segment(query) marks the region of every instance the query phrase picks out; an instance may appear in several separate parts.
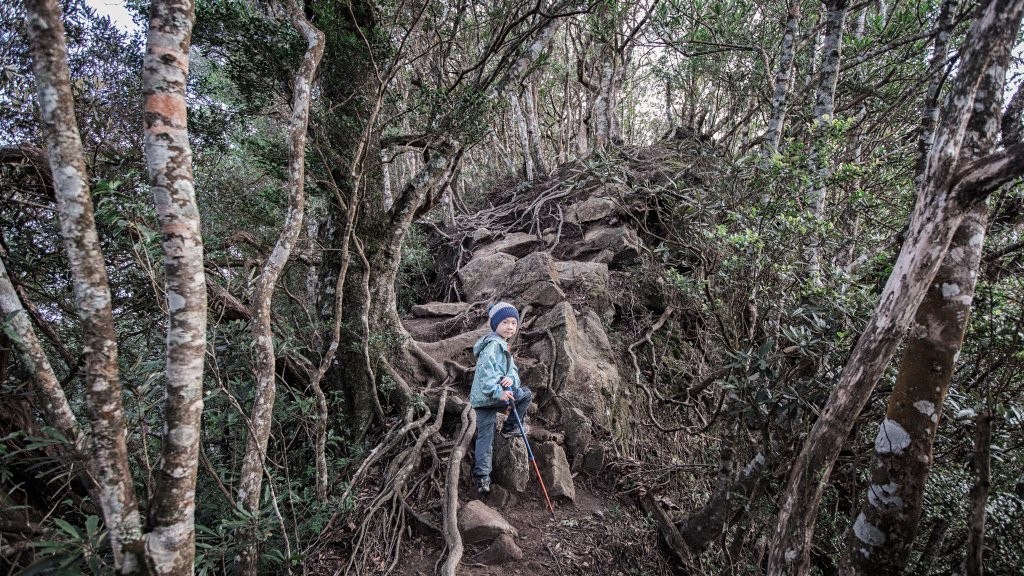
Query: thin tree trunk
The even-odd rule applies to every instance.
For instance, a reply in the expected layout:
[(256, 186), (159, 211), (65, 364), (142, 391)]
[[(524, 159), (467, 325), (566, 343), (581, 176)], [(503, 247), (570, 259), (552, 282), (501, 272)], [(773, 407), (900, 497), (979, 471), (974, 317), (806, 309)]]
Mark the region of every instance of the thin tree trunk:
[[(850, 0), (833, 0), (827, 3), (827, 18), (822, 50), (822, 62), (820, 68), (820, 78), (816, 92), (816, 101), (813, 112), (814, 118), (814, 145), (810, 157), (810, 162), (816, 181), (807, 198), (808, 208), (813, 221), (819, 221), (825, 216), (826, 187), (825, 182), (831, 174), (830, 159), (821, 153), (829, 149), (827, 143), (830, 124), (834, 119), (835, 97), (839, 72), (844, 23)], [(808, 236), (808, 247), (805, 255), (812, 279), (820, 284), (821, 239), (815, 232)]]
[[(844, 563), (846, 573), (873, 575), (901, 574), (905, 568), (918, 527), (925, 485), (932, 462), (932, 449), (944, 400), (968, 324), (987, 226), (987, 207), (979, 202), (966, 215), (953, 237), (949, 249), (914, 318), (915, 329), (908, 339), (886, 415), (876, 438), (871, 484), (850, 536)], [(1011, 43), (1005, 42), (992, 47), (992, 60), (980, 83), (967, 127), (962, 158), (973, 161), (992, 153), (998, 136), (998, 122), (1002, 108), (1002, 89), (1011, 51)]]
[(521, 160), (522, 173), (528, 183), (534, 181), (534, 167), (531, 160), (530, 151), (529, 135), (527, 125), (518, 95), (513, 91), (508, 94), (513, 124), (515, 125), (518, 138), (522, 161)]
[(1018, 176), (1024, 168), (1024, 145), (1016, 145), (1005, 152), (962, 167), (959, 155), (978, 84), (989, 65), (992, 47), (1017, 35), (1024, 0), (994, 0), (980, 7), (966, 41), (959, 74), (950, 92), (934, 146), (930, 154), (923, 187), (918, 196), (905, 242), (873, 316), (854, 348), (838, 383), (794, 463), (780, 508), (779, 523), (769, 556), (769, 575), (804, 575), (808, 570), (810, 546), (819, 502), (835, 460), (882, 372), (895, 351), (942, 260), (952, 237), (968, 209), (1004, 183)]
[(940, 108), (939, 96), (944, 78), (943, 70), (947, 62), (949, 40), (953, 27), (959, 0), (944, 0), (940, 10), (937, 22), (938, 31), (928, 72), (930, 78), (925, 97), (924, 107), (921, 112), (921, 129), (918, 141), (918, 161), (915, 171), (915, 188), (920, 189), (928, 157), (934, 138), (934, 132)]
[(943, 541), (948, 530), (949, 524), (945, 518), (940, 517), (936, 519), (918, 563), (915, 573), (916, 576), (929, 576), (931, 566), (938, 554), (941, 550)]
[[(289, 192), (289, 209), (279, 237), (258, 278), (253, 299), (252, 333), (256, 346), (254, 373), (256, 380), (249, 439), (239, 478), (238, 499), (251, 514), (259, 515), (263, 473), (276, 393), (275, 380), (275, 358), (270, 311), (273, 293), (279, 276), (301, 231), (305, 205), (304, 188), (305, 146), (313, 78), (324, 50), (324, 35), (305, 18), (301, 8), (293, 0), (287, 5), (292, 27), (306, 40), (307, 48), (292, 84), (292, 115), (288, 127), (289, 149), (288, 186)], [(239, 574), (256, 575), (258, 556), (255, 544), (250, 542), (240, 553)]]
[(4, 317), (6, 324), (17, 337), (12, 339), (26, 367), (32, 376), (36, 391), (41, 402), (34, 403), (42, 409), (44, 422), (57, 430), (70, 441), (77, 452), (77, 456), (88, 462), (85, 451), (87, 447), (87, 437), (82, 431), (56, 375), (29, 320), (29, 315), (23, 306), (9, 277), (2, 259), (0, 259), (0, 314)]
[(144, 560), (142, 524), (129, 468), (122, 400), (109, 286), (95, 226), (82, 145), (75, 119), (65, 36), (60, 7), (55, 0), (25, 0), (25, 7), (41, 121), (46, 141), (57, 203), (61, 234), (70, 265), (85, 350), (85, 388), (93, 439), (92, 461), (96, 467), (101, 509), (109, 531), (116, 570), (125, 574), (139, 570)]
[(788, 4), (788, 14), (780, 54), (779, 67), (776, 73), (771, 112), (765, 137), (765, 154), (768, 158), (776, 153), (780, 145), (789, 93), (791, 91), (795, 56), (796, 39), (799, 32), (800, 10), (800, 0), (790, 0)]
[(987, 410), (976, 417), (976, 432), (973, 459), (974, 481), (970, 492), (971, 508), (968, 520), (968, 532), (966, 556), (963, 573), (966, 576), (984, 576), (984, 562), (983, 564), (986, 511), (987, 500), (990, 489), (991, 457), (991, 416)]
[(537, 177), (543, 177), (547, 171), (543, 158), (541, 137), (541, 133), (539, 125), (538, 112), (533, 93), (534, 88), (534, 84), (527, 84), (524, 89), (523, 94), (523, 101), (527, 123), (530, 157), (534, 166), (534, 172)]
[(154, 0), (150, 7), (147, 49), (143, 65), (144, 135), (147, 164), (164, 254), (165, 288), (169, 316), (166, 343), (166, 391), (164, 404), (165, 432), (157, 474), (155, 495), (150, 503), (146, 551), (153, 568), (158, 574), (183, 575), (192, 574), (195, 554), (194, 514), (203, 398), (203, 372), (206, 348), (207, 301), (200, 219), (193, 186), (192, 155), (188, 137), (185, 95), (189, 66), (189, 52), (195, 9), (193, 0)]

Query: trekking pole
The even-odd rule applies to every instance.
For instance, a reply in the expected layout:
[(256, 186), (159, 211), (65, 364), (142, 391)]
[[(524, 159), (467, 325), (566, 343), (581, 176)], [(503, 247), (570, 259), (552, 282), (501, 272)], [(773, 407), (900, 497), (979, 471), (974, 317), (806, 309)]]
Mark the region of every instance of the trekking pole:
[(508, 401), (512, 409), (512, 413), (515, 418), (518, 425), (527, 450), (529, 459), (532, 464), (543, 492), (548, 507), (551, 514), (552, 520), (556, 519), (553, 507), (548, 494), (538, 466), (526, 435), (524, 426), (519, 416), (514, 402)]

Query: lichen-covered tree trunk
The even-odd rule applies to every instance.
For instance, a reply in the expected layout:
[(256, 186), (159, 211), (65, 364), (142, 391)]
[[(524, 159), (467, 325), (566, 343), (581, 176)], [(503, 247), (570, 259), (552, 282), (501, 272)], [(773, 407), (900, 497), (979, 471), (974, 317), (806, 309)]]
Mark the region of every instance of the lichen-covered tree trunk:
[[(276, 392), (275, 356), (270, 311), (272, 297), (279, 277), (301, 231), (305, 205), (304, 185), (305, 173), (305, 148), (312, 86), (315, 73), (324, 51), (324, 35), (308, 21), (294, 0), (287, 3), (289, 17), (294, 28), (306, 42), (306, 50), (292, 83), (292, 113), (288, 128), (288, 177), (289, 207), (281, 233), (257, 280), (252, 304), (253, 312), (251, 332), (255, 342), (255, 397), (250, 419), (251, 427), (247, 447), (239, 477), (238, 499), (250, 513), (259, 514), (262, 489), (262, 481)], [(241, 551), (238, 567), (239, 574), (256, 575), (258, 566), (258, 556), (255, 543), (250, 543)]]
[(513, 124), (515, 125), (516, 133), (518, 137), (522, 160), (523, 175), (528, 182), (534, 181), (534, 165), (530, 153), (530, 145), (529, 132), (526, 119), (520, 101), (519, 96), (513, 89), (508, 95)]
[(790, 0), (788, 4), (787, 17), (780, 53), (779, 66), (775, 74), (774, 90), (771, 105), (771, 111), (765, 136), (765, 144), (764, 151), (767, 157), (776, 153), (780, 145), (789, 93), (791, 89), (795, 56), (795, 51), (797, 36), (799, 32), (800, 12), (800, 2), (796, 0)]
[[(885, 418), (876, 437), (868, 492), (850, 535), (843, 572), (855, 574), (900, 574), (905, 568), (918, 527), (925, 485), (932, 461), (932, 449), (944, 400), (968, 324), (987, 226), (987, 209), (982, 202), (969, 211), (955, 233), (940, 267), (916, 313)], [(974, 161), (991, 153), (995, 147), (1002, 104), (1002, 91), (1011, 49), (1010, 42), (993, 46), (992, 61), (980, 83), (967, 129), (963, 157)]]
[(849, 535), (846, 574), (901, 575), (909, 556), (919, 522), (926, 479), (932, 463), (932, 449), (944, 400), (967, 325), (987, 220), (984, 205), (979, 205), (966, 216), (956, 232), (941, 266), (916, 313), (885, 418), (875, 439), (870, 482), (864, 503)]
[(944, 0), (937, 21), (937, 32), (932, 55), (929, 65), (928, 74), (930, 78), (925, 97), (924, 106), (921, 112), (921, 129), (918, 140), (918, 164), (915, 171), (915, 188), (920, 188), (928, 156), (933, 142), (935, 125), (937, 121), (940, 107), (939, 96), (945, 75), (942, 73), (948, 58), (949, 39), (951, 35), (959, 1), (955, 0)]
[(959, 73), (951, 88), (912, 217), (906, 240), (881, 295), (876, 311), (856, 344), (835, 388), (793, 465), (780, 508), (778, 527), (769, 555), (769, 575), (806, 574), (809, 568), (810, 546), (819, 502), (835, 460), (882, 372), (890, 360), (934, 277), (956, 230), (967, 212), (980, 200), (1007, 181), (1017, 177), (1024, 168), (1024, 145), (1016, 145), (1003, 152), (963, 166), (961, 162), (961, 148), (978, 86), (991, 61), (991, 51), (1000, 41), (1015, 37), (1019, 29), (1024, 0), (993, 0), (979, 7), (962, 52)]
[(538, 112), (534, 96), (535, 85), (531, 83), (525, 86), (523, 92), (523, 97), (524, 111), (527, 121), (527, 127), (529, 139), (529, 154), (534, 167), (534, 172), (537, 177), (543, 177), (547, 171), (542, 152), (541, 132), (539, 123)]
[(26, 0), (25, 4), (41, 122), (45, 136), (57, 203), (61, 234), (70, 265), (85, 351), (85, 393), (92, 431), (92, 461), (96, 468), (101, 510), (109, 530), (116, 570), (125, 574), (140, 569), (144, 556), (142, 525), (129, 467), (113, 319), (109, 286), (95, 226), (82, 145), (75, 119), (65, 36), (60, 7), (55, 0)]
[(203, 404), (203, 372), (206, 348), (207, 303), (200, 219), (193, 186), (192, 157), (188, 136), (185, 94), (189, 67), (189, 52), (195, 9), (193, 0), (154, 0), (150, 6), (147, 46), (143, 67), (144, 136), (150, 188), (153, 194), (164, 254), (165, 289), (169, 316), (166, 342), (164, 419), (165, 423), (155, 493), (150, 505), (146, 541), (147, 556), (157, 574), (183, 575), (193, 572), (195, 546), (194, 527), (196, 483)]
[(968, 518), (968, 532), (965, 561), (961, 572), (965, 576), (984, 576), (984, 547), (986, 510), (991, 478), (991, 429), (992, 417), (987, 409), (976, 418), (976, 429), (972, 462), (974, 480), (970, 492), (971, 509)]
[[(830, 126), (834, 118), (835, 98), (839, 72), (844, 24), (850, 0), (831, 0), (826, 3), (827, 15), (822, 51), (822, 60), (813, 112), (814, 122), (814, 145), (810, 157), (811, 170), (815, 173), (814, 184), (807, 194), (807, 203), (812, 220), (819, 221), (824, 217), (827, 191), (826, 181), (831, 174), (828, 155), (822, 153), (828, 150), (827, 142)], [(805, 257), (813, 279), (819, 283), (821, 253), (820, 238), (815, 232), (808, 236)]]

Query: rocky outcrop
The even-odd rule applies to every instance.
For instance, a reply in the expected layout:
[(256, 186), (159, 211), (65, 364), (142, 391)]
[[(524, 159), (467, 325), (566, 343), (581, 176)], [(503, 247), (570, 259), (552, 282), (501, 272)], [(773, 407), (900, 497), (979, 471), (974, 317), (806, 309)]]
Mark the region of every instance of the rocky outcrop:
[(494, 540), (504, 535), (517, 536), (518, 532), (513, 526), (508, 523), (502, 515), (479, 500), (472, 500), (460, 508), (458, 515), (458, 527), (464, 541), (468, 543), (487, 542)]
[(470, 303), (483, 300), (492, 300), (502, 295), (503, 283), (510, 275), (517, 262), (517, 257), (500, 252), (487, 256), (474, 258), (459, 270), (458, 277), (461, 283), (463, 299)]
[(531, 234), (517, 232), (508, 234), (503, 238), (474, 250), (474, 259), (489, 256), (498, 253), (505, 253), (520, 258), (527, 256), (527, 255), (544, 249), (544, 241)]

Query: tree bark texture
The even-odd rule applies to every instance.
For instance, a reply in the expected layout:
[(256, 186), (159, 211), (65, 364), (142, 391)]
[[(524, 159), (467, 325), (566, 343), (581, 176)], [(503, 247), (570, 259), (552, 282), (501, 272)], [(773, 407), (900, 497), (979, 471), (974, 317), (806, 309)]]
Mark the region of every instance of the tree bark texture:
[[(885, 418), (876, 437), (869, 490), (849, 537), (845, 572), (859, 574), (901, 574), (907, 564), (920, 519), (925, 485), (932, 462), (932, 449), (944, 400), (967, 329), (988, 221), (985, 203), (978, 203), (968, 211), (955, 233), (940, 267), (916, 313)], [(992, 60), (980, 82), (967, 126), (962, 157), (967, 160), (976, 160), (994, 152), (1002, 106), (1002, 89), (1011, 52), (1010, 42), (993, 45)]]
[[(305, 18), (301, 8), (293, 0), (288, 3), (288, 11), (292, 26), (306, 42), (306, 50), (292, 83), (292, 112), (288, 129), (289, 165), (288, 170), (289, 207), (281, 233), (257, 280), (253, 300), (253, 317), (251, 329), (255, 344), (255, 397), (250, 420), (251, 430), (239, 478), (238, 499), (252, 514), (259, 514), (263, 474), (276, 394), (275, 354), (270, 313), (272, 298), (278, 279), (301, 231), (305, 205), (304, 187), (305, 167), (305, 147), (313, 79), (324, 50), (324, 35)], [(254, 544), (245, 547), (240, 556), (239, 574), (255, 575), (257, 571), (258, 555)]]
[(780, 508), (778, 528), (769, 555), (769, 575), (807, 574), (809, 566), (810, 545), (819, 502), (835, 460), (882, 372), (892, 356), (933, 279), (955, 232), (968, 209), (1003, 183), (1016, 177), (1024, 167), (1024, 147), (1019, 145), (963, 167), (960, 162), (961, 148), (977, 88), (991, 60), (991, 50), (1000, 42), (1017, 35), (1024, 0), (994, 0), (979, 7), (962, 52), (960, 71), (951, 89), (914, 210), (907, 237), (883, 291), (875, 312), (855, 346), (837, 385), (794, 463)]
[(918, 164), (915, 171), (915, 187), (920, 189), (922, 180), (928, 157), (934, 138), (935, 125), (937, 121), (940, 107), (939, 96), (944, 78), (943, 72), (948, 59), (949, 40), (953, 28), (959, 0), (945, 0), (941, 7), (937, 22), (938, 29), (928, 72), (930, 78), (921, 115), (921, 129), (918, 141)]
[(765, 137), (765, 153), (767, 157), (777, 153), (781, 140), (788, 97), (792, 84), (795, 55), (796, 40), (799, 33), (800, 13), (800, 2), (796, 0), (790, 0), (788, 4), (787, 17), (783, 39), (780, 51), (779, 66), (775, 76), (774, 89), (771, 105), (771, 112)]
[(968, 519), (968, 531), (966, 555), (963, 572), (964, 576), (984, 576), (984, 548), (986, 507), (990, 486), (991, 464), (991, 416), (987, 410), (976, 417), (976, 429), (973, 458), (974, 482), (970, 491), (971, 508)]
[(85, 388), (93, 439), (92, 461), (96, 467), (101, 509), (110, 534), (115, 566), (119, 572), (130, 573), (140, 569), (144, 558), (142, 525), (129, 469), (123, 408), (109, 286), (95, 226), (82, 145), (75, 119), (65, 36), (60, 7), (55, 0), (26, 0), (25, 5), (40, 115), (54, 183), (61, 234), (70, 265), (85, 350)]
[(531, 159), (529, 134), (527, 123), (520, 101), (518, 94), (513, 90), (508, 95), (513, 123), (516, 127), (516, 131), (519, 141), (522, 160), (523, 175), (528, 183), (534, 181), (534, 165)]
[(27, 369), (31, 372), (36, 394), (39, 400), (33, 404), (42, 408), (45, 423), (57, 430), (68, 439), (79, 453), (79, 457), (85, 456), (86, 440), (57, 377), (29, 320), (29, 315), (23, 306), (7, 273), (4, 263), (0, 259), (0, 312), (10, 328), (17, 337), (13, 341)]
[(540, 125), (539, 124), (538, 112), (534, 96), (534, 84), (526, 84), (523, 91), (523, 97), (524, 111), (527, 121), (527, 127), (529, 139), (529, 154), (534, 167), (534, 174), (538, 177), (543, 177), (547, 172), (543, 156)]
[[(819, 221), (824, 217), (827, 191), (826, 182), (831, 173), (830, 158), (822, 154), (828, 147), (829, 128), (834, 118), (835, 98), (839, 72), (844, 24), (850, 0), (832, 0), (826, 3), (827, 15), (822, 48), (822, 59), (813, 112), (815, 128), (814, 133), (814, 144), (811, 149), (810, 158), (811, 171), (815, 173), (814, 184), (807, 196), (808, 210), (813, 221)], [(821, 237), (813, 232), (808, 235), (805, 257), (813, 282), (820, 283)]]
[(476, 431), (476, 414), (474, 409), (467, 403), (463, 410), (461, 417), (461, 433), (449, 457), (448, 467), (446, 479), (446, 496), (443, 507), (443, 529), (446, 543), (448, 547), (448, 556), (441, 572), (445, 576), (456, 576), (464, 549), (462, 539), (458, 527), (457, 517), (458, 507), (458, 488), (461, 464), (470, 442), (473, 438)]
[(179, 575), (192, 574), (195, 549), (194, 524), (196, 479), (199, 457), (203, 403), (203, 374), (206, 346), (207, 299), (200, 220), (193, 183), (192, 154), (188, 138), (185, 94), (189, 68), (189, 52), (195, 9), (193, 0), (154, 0), (150, 7), (147, 47), (143, 66), (144, 134), (147, 164), (164, 254), (165, 288), (169, 316), (166, 342), (164, 418), (165, 422), (160, 462), (157, 470), (156, 491), (150, 505), (146, 551), (156, 573)]

